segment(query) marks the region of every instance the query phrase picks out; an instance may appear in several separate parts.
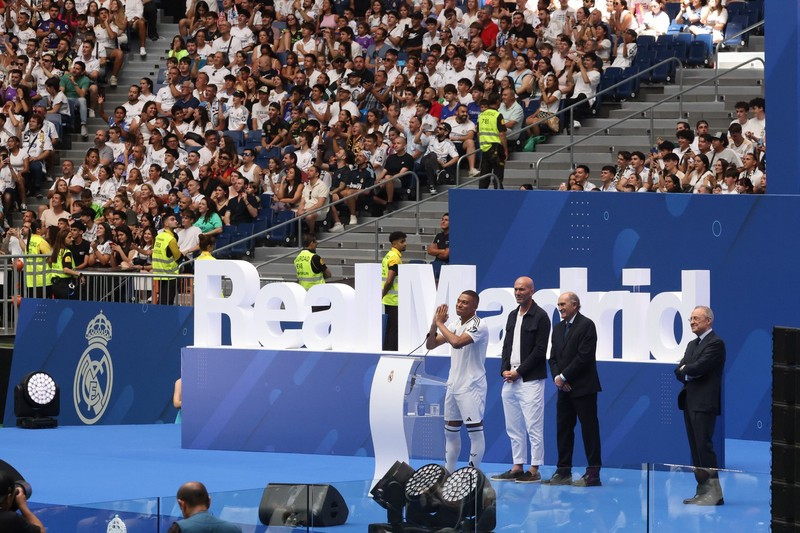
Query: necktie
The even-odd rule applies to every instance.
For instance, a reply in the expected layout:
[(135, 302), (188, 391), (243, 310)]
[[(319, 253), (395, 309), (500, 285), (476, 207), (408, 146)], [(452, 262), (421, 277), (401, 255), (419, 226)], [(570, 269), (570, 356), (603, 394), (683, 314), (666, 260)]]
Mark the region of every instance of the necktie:
[(571, 324), (570, 322), (566, 322), (565, 324), (565, 328), (564, 337), (566, 339), (570, 329)]

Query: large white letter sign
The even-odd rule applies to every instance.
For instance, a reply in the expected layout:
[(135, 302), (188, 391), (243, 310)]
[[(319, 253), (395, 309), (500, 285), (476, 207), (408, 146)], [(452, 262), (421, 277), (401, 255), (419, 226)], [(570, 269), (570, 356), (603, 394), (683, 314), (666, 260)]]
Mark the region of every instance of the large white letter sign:
[(356, 351), (370, 353), (374, 353), (380, 351), (382, 347), (382, 321), (383, 309), (381, 293), (381, 265), (373, 263), (360, 263), (355, 265), (355, 280), (356, 308), (352, 317), (353, 323), (358, 329), (358, 347)]
[(330, 309), (308, 314), (302, 326), (303, 338), (306, 348), (314, 350), (333, 350), (343, 352), (357, 351), (358, 345), (358, 336), (354, 333), (354, 329), (358, 324), (354, 321), (355, 295), (354, 289), (344, 284), (320, 284), (311, 287), (305, 298), (305, 307), (322, 306), (330, 304)]
[(303, 340), (302, 329), (283, 329), (280, 322), (303, 322), (310, 310), (302, 305), (306, 295), (306, 290), (297, 283), (283, 282), (281, 283), (268, 283), (260, 291), (256, 297), (254, 305), (255, 323), (259, 341), (265, 348), (274, 349), (280, 349), (301, 348), (304, 344)]
[[(253, 320), (252, 304), (260, 286), (257, 270), (250, 262), (222, 260), (221, 261), (196, 261), (194, 280), (194, 345), (208, 347), (221, 345), (222, 315), (229, 316), (231, 327), (231, 345), (236, 346), (259, 346), (252, 326)], [(230, 297), (222, 297), (221, 280), (223, 276), (231, 280), (233, 288)]]

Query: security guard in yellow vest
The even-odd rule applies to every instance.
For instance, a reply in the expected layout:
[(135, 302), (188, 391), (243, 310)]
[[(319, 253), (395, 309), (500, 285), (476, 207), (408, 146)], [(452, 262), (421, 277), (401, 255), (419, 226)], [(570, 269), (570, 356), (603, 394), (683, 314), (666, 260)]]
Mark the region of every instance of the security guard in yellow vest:
[(156, 236), (153, 248), (152, 259), (152, 272), (156, 275), (155, 279), (159, 281), (159, 304), (166, 305), (173, 305), (178, 292), (178, 279), (171, 276), (178, 275), (178, 261), (182, 256), (175, 237), (174, 230), (179, 226), (175, 215), (171, 213), (164, 216), (162, 221), (164, 229)]
[[(46, 259), (45, 257), (26, 257), (25, 262), (26, 286), (26, 293), (28, 297), (35, 298), (45, 298), (48, 282)], [(26, 251), (28, 255), (50, 255), (52, 251), (50, 244), (46, 242), (42, 234), (44, 230), (40, 221), (32, 221), (30, 228), (30, 233), (27, 244)]]
[(325, 283), (325, 279), (330, 277), (331, 273), (324, 261), (320, 256), (316, 254), (317, 245), (317, 241), (314, 234), (306, 233), (303, 239), (304, 249), (295, 257), (294, 264), (299, 284), (307, 290), (316, 285)]
[[(501, 100), (499, 94), (491, 93), (487, 100), (481, 100), (481, 107), (486, 109), (479, 114), (478, 121), (478, 136), (480, 148), (482, 152), (480, 172), (483, 175), (494, 173), (498, 180), (495, 184), (495, 188), (503, 188), (504, 169), (508, 151), (506, 132), (506, 128), (503, 117), (498, 110)], [(488, 187), (491, 180), (487, 177), (480, 180), (479, 188), (484, 189)]]
[(47, 261), (49, 284), (51, 285), (53, 298), (58, 299), (78, 299), (78, 284), (81, 273), (73, 269), (73, 258), (69, 246), (73, 243), (69, 230), (61, 230), (56, 237), (51, 254)]
[(399, 266), (402, 262), (402, 254), (406, 249), (407, 245), (406, 241), (407, 235), (401, 231), (395, 231), (390, 234), (389, 238), (392, 248), (383, 258), (381, 269), (382, 277), (382, 300), (387, 318), (386, 328), (383, 343), (383, 350), (396, 351), (398, 347), (398, 282), (397, 278)]

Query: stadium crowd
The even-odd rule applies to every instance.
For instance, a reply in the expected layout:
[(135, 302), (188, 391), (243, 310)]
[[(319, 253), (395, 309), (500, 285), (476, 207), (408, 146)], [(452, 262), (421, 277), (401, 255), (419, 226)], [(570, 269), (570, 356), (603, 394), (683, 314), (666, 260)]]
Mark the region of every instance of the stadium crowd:
[[(59, 231), (90, 246), (74, 259), (75, 267), (144, 264), (169, 215), (176, 214), (176, 239), (185, 258), (199, 253), (199, 235), (218, 236), (229, 226), (302, 217), (310, 230), (339, 232), (357, 223), (359, 214), (392, 212), (399, 200), (415, 199), (420, 188), (430, 194), (454, 180), (457, 171), (479, 175), (480, 141), (476, 123), (490, 96), (497, 93), (511, 151), (524, 149), (525, 141), (577, 127), (591, 109), (604, 67), (628, 67), (637, 55), (637, 39), (679, 31), (721, 39), (733, 1), (695, 0), (642, 2), (577, 0), (494, 2), (439, 0), (402, 1), (322, 0), (188, 0), (158, 79), (143, 78), (128, 87), (125, 103), (106, 109), (107, 91), (114, 91), (121, 71), (138, 44), (140, 56), (146, 56), (146, 38), (158, 40), (155, 0), (93, 1), (11, 0), (5, 4), (2, 43), (7, 53), (0, 56), (3, 108), (0, 118), (0, 184), (5, 229), (17, 211), (24, 226), (6, 234), (7, 249), (32, 253), (29, 235), (39, 232), (52, 249)], [(764, 101), (758, 98), (746, 104), (728, 132), (715, 140), (699, 122), (694, 132), (683, 122), (674, 142), (665, 140), (649, 151), (620, 152), (618, 160), (601, 171), (602, 189), (720, 192), (764, 191)], [(72, 132), (94, 140), (82, 161), (61, 160), (57, 153)], [(580, 165), (564, 188), (590, 188), (588, 168)], [(556, 113), (566, 105), (577, 105), (574, 124), (563, 124)], [(28, 197), (46, 195), (48, 205), (29, 211)], [(90, 133), (87, 122), (97, 116), (105, 125)], [(328, 202), (342, 199), (346, 202), (329, 210)]]

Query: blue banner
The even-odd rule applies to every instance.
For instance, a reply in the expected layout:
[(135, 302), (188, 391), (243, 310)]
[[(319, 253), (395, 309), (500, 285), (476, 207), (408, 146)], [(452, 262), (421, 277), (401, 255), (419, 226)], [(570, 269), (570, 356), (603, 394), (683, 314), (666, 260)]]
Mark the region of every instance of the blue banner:
[[(797, 263), (800, 255), (792, 245), (783, 243), (779, 236), (800, 226), (800, 197), (691, 195), (687, 194), (610, 194), (546, 191), (498, 191), (491, 194), (469, 190), (455, 190), (450, 195), (451, 237), (451, 263), (477, 265), (477, 290), (493, 287), (511, 287), (516, 277), (526, 274), (534, 278), (537, 291), (546, 287), (583, 292), (580, 287), (563, 285), (563, 269), (579, 269), (584, 281), (571, 274), (572, 284), (584, 283), (586, 300), (597, 301), (616, 290), (621, 300), (642, 297), (644, 311), (668, 299), (679, 302), (682, 294), (703, 293), (697, 286), (707, 284), (708, 301), (715, 313), (714, 329), (726, 343), (727, 359), (724, 375), (724, 409), (726, 438), (769, 441), (771, 424), (771, 332), (774, 325), (800, 326), (800, 309), (795, 302), (798, 291)], [(626, 340), (649, 339), (652, 351), (667, 341), (650, 326), (626, 331), (628, 319), (638, 318), (622, 310), (605, 321), (613, 331), (613, 348), (597, 357), (623, 362), (632, 358), (623, 348)], [(685, 316), (676, 314), (670, 341), (687, 343)], [(618, 394), (602, 371), (603, 396)], [(680, 384), (676, 383), (663, 394), (676, 395)], [(686, 280), (705, 280), (686, 287)], [(659, 364), (651, 351), (652, 364)]]
[[(370, 388), (380, 355), (325, 352), (189, 347), (182, 352), (183, 404), (182, 445), (187, 448), (363, 456), (373, 454), (369, 416), (370, 404), (378, 400), (370, 395)], [(676, 406), (677, 391), (680, 387), (672, 372), (672, 366), (663, 364), (600, 362), (599, 369), (604, 388), (598, 399), (604, 465), (610, 466), (630, 466), (650, 462), (688, 465), (690, 460), (683, 422)], [(490, 357), (486, 363), (488, 387), (485, 417), (486, 462), (511, 462), (510, 443), (505, 431), (501, 394), (500, 359)], [(407, 436), (412, 458), (444, 459), (444, 422), (441, 416), (406, 416), (406, 424), (417, 424)], [(545, 393), (545, 463), (555, 464), (557, 457), (555, 422), (556, 388), (548, 381)], [(450, 365), (450, 357), (428, 356), (417, 371), (446, 380)], [(585, 456), (578, 435), (574, 460), (576, 465), (585, 464)], [(717, 435), (720, 465), (724, 465), (723, 429), (719, 425)], [(437, 389), (415, 389), (407, 394), (411, 409), (421, 390), (429, 393)], [(466, 433), (462, 431), (462, 460), (466, 460), (470, 445)], [(386, 408), (385, 417), (403, 416)], [(441, 402), (442, 398), (426, 395), (427, 400)]]
[(139, 424), (174, 421), (177, 411), (172, 405), (174, 381), (180, 376), (180, 350), (193, 340), (192, 308), (55, 300), (24, 299), (20, 311), (3, 425), (15, 425), (13, 388), (30, 372), (41, 370), (50, 373), (60, 388), (60, 414), (57, 421), (62, 425), (105, 424)]

